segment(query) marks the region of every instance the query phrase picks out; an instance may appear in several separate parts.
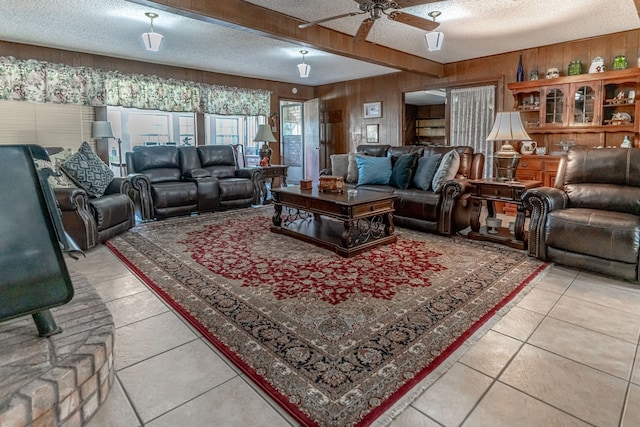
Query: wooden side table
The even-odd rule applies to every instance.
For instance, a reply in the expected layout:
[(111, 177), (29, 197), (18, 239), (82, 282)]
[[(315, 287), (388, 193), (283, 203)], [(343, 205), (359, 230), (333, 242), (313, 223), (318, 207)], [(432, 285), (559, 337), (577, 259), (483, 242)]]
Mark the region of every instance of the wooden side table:
[[(542, 181), (500, 181), (496, 179), (470, 180), (476, 189), (471, 197), (472, 204), (471, 221), (471, 230), (468, 234), (469, 238), (475, 240), (490, 241), (504, 244), (517, 249), (526, 249), (528, 237), (524, 229), (526, 213), (520, 197), (527, 189), (542, 186)], [(482, 201), (486, 201), (489, 217), (494, 218), (496, 213), (493, 202), (506, 202), (516, 205), (517, 211), (513, 233), (512, 235), (508, 227), (499, 227), (490, 233), (488, 228), (480, 225), (480, 217), (482, 206)]]
[[(288, 165), (271, 165), (269, 166), (260, 166), (257, 168), (261, 170), (260, 179), (258, 185), (260, 192), (258, 195), (258, 199), (257, 204), (267, 204), (271, 199), (270, 190), (273, 186), (275, 178), (280, 178), (280, 186), (285, 187), (287, 186), (287, 180)], [(269, 180), (269, 185), (267, 188), (267, 180)]]

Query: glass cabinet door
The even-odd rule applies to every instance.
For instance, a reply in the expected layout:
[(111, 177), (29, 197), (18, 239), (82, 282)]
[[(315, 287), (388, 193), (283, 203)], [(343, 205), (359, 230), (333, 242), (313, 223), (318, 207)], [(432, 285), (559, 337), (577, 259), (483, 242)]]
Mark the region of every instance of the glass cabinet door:
[(599, 112), (598, 88), (593, 86), (595, 84), (583, 83), (579, 83), (577, 84), (572, 84), (573, 113), (570, 119), (572, 124), (578, 126), (600, 125)]
[(550, 88), (545, 91), (545, 105), (544, 122), (546, 126), (555, 125), (562, 126), (564, 123), (564, 100), (565, 94), (563, 90), (559, 88)]

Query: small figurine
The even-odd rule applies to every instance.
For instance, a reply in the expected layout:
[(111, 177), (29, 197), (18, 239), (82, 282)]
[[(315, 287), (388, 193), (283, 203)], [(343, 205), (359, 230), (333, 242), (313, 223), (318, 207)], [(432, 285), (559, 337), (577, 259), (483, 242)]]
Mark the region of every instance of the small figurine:
[(268, 166), (269, 160), (267, 157), (265, 157), (261, 159), (259, 165), (262, 166)]

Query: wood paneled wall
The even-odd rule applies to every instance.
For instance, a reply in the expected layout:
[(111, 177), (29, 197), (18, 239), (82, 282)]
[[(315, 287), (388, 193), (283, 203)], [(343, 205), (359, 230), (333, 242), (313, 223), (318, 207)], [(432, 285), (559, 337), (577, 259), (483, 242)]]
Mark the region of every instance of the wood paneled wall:
[[(380, 123), (380, 142), (399, 146), (406, 139), (403, 132), (404, 126), (402, 93), (436, 87), (465, 86), (490, 82), (500, 82), (497, 93), (498, 111), (509, 111), (513, 109), (513, 98), (506, 84), (516, 81), (516, 70), (520, 54), (522, 54), (526, 80), (531, 69), (539, 69), (541, 79), (548, 68), (558, 67), (565, 76), (570, 62), (577, 59), (582, 61), (586, 73), (592, 59), (597, 56), (602, 56), (609, 67), (613, 58), (618, 55), (626, 55), (630, 66), (636, 67), (640, 44), (640, 29), (575, 41), (534, 48), (487, 57), (453, 63), (445, 65), (445, 77), (437, 79), (411, 73), (401, 72), (373, 78), (350, 81), (317, 87), (317, 95), (321, 101), (321, 109), (342, 109), (345, 113), (344, 131), (341, 137), (336, 135), (331, 144), (331, 152), (336, 153), (343, 153), (354, 149), (362, 140), (366, 124)], [(363, 119), (363, 102), (381, 101), (383, 106), (383, 117), (379, 119)]]

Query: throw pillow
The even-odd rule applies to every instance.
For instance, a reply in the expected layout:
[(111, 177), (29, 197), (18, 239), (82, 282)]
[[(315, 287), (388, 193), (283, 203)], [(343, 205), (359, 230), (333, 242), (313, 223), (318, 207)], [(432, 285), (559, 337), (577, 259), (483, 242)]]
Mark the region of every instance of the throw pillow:
[(434, 154), (430, 155), (426, 155), (418, 159), (418, 163), (413, 181), (415, 186), (420, 189), (427, 191), (431, 188), (433, 178), (442, 158), (442, 154)]
[(358, 168), (358, 178), (357, 185), (360, 186), (366, 184), (382, 184), (387, 185), (392, 174), (391, 159), (390, 157), (358, 156), (356, 156), (356, 161)]
[(358, 181), (358, 167), (356, 161), (357, 154), (352, 152), (349, 155), (348, 169), (346, 181), (348, 183), (356, 184)]
[(38, 169), (42, 169), (49, 168), (53, 173), (48, 177), (48, 183), (51, 188), (77, 188), (77, 185), (66, 176), (61, 168), (62, 164), (73, 155), (73, 149), (67, 148), (57, 153), (49, 155), (49, 161), (36, 159), (35, 161)]
[(407, 189), (411, 180), (413, 171), (416, 165), (417, 157), (417, 153), (409, 153), (398, 157), (393, 166), (391, 176), (389, 180), (390, 185), (400, 189)]
[(67, 175), (91, 196), (98, 197), (103, 195), (106, 189), (113, 179), (114, 175), (110, 168), (95, 154), (87, 142), (83, 142), (79, 150), (72, 156), (68, 160), (64, 162), (62, 168)]
[(349, 162), (349, 154), (334, 154), (330, 156), (331, 162), (331, 176), (342, 176), (346, 181)]
[(438, 167), (432, 181), (432, 190), (437, 193), (441, 191), (445, 182), (451, 180), (456, 176), (460, 163), (460, 158), (458, 152), (454, 149), (452, 149), (443, 156), (439, 166)]

